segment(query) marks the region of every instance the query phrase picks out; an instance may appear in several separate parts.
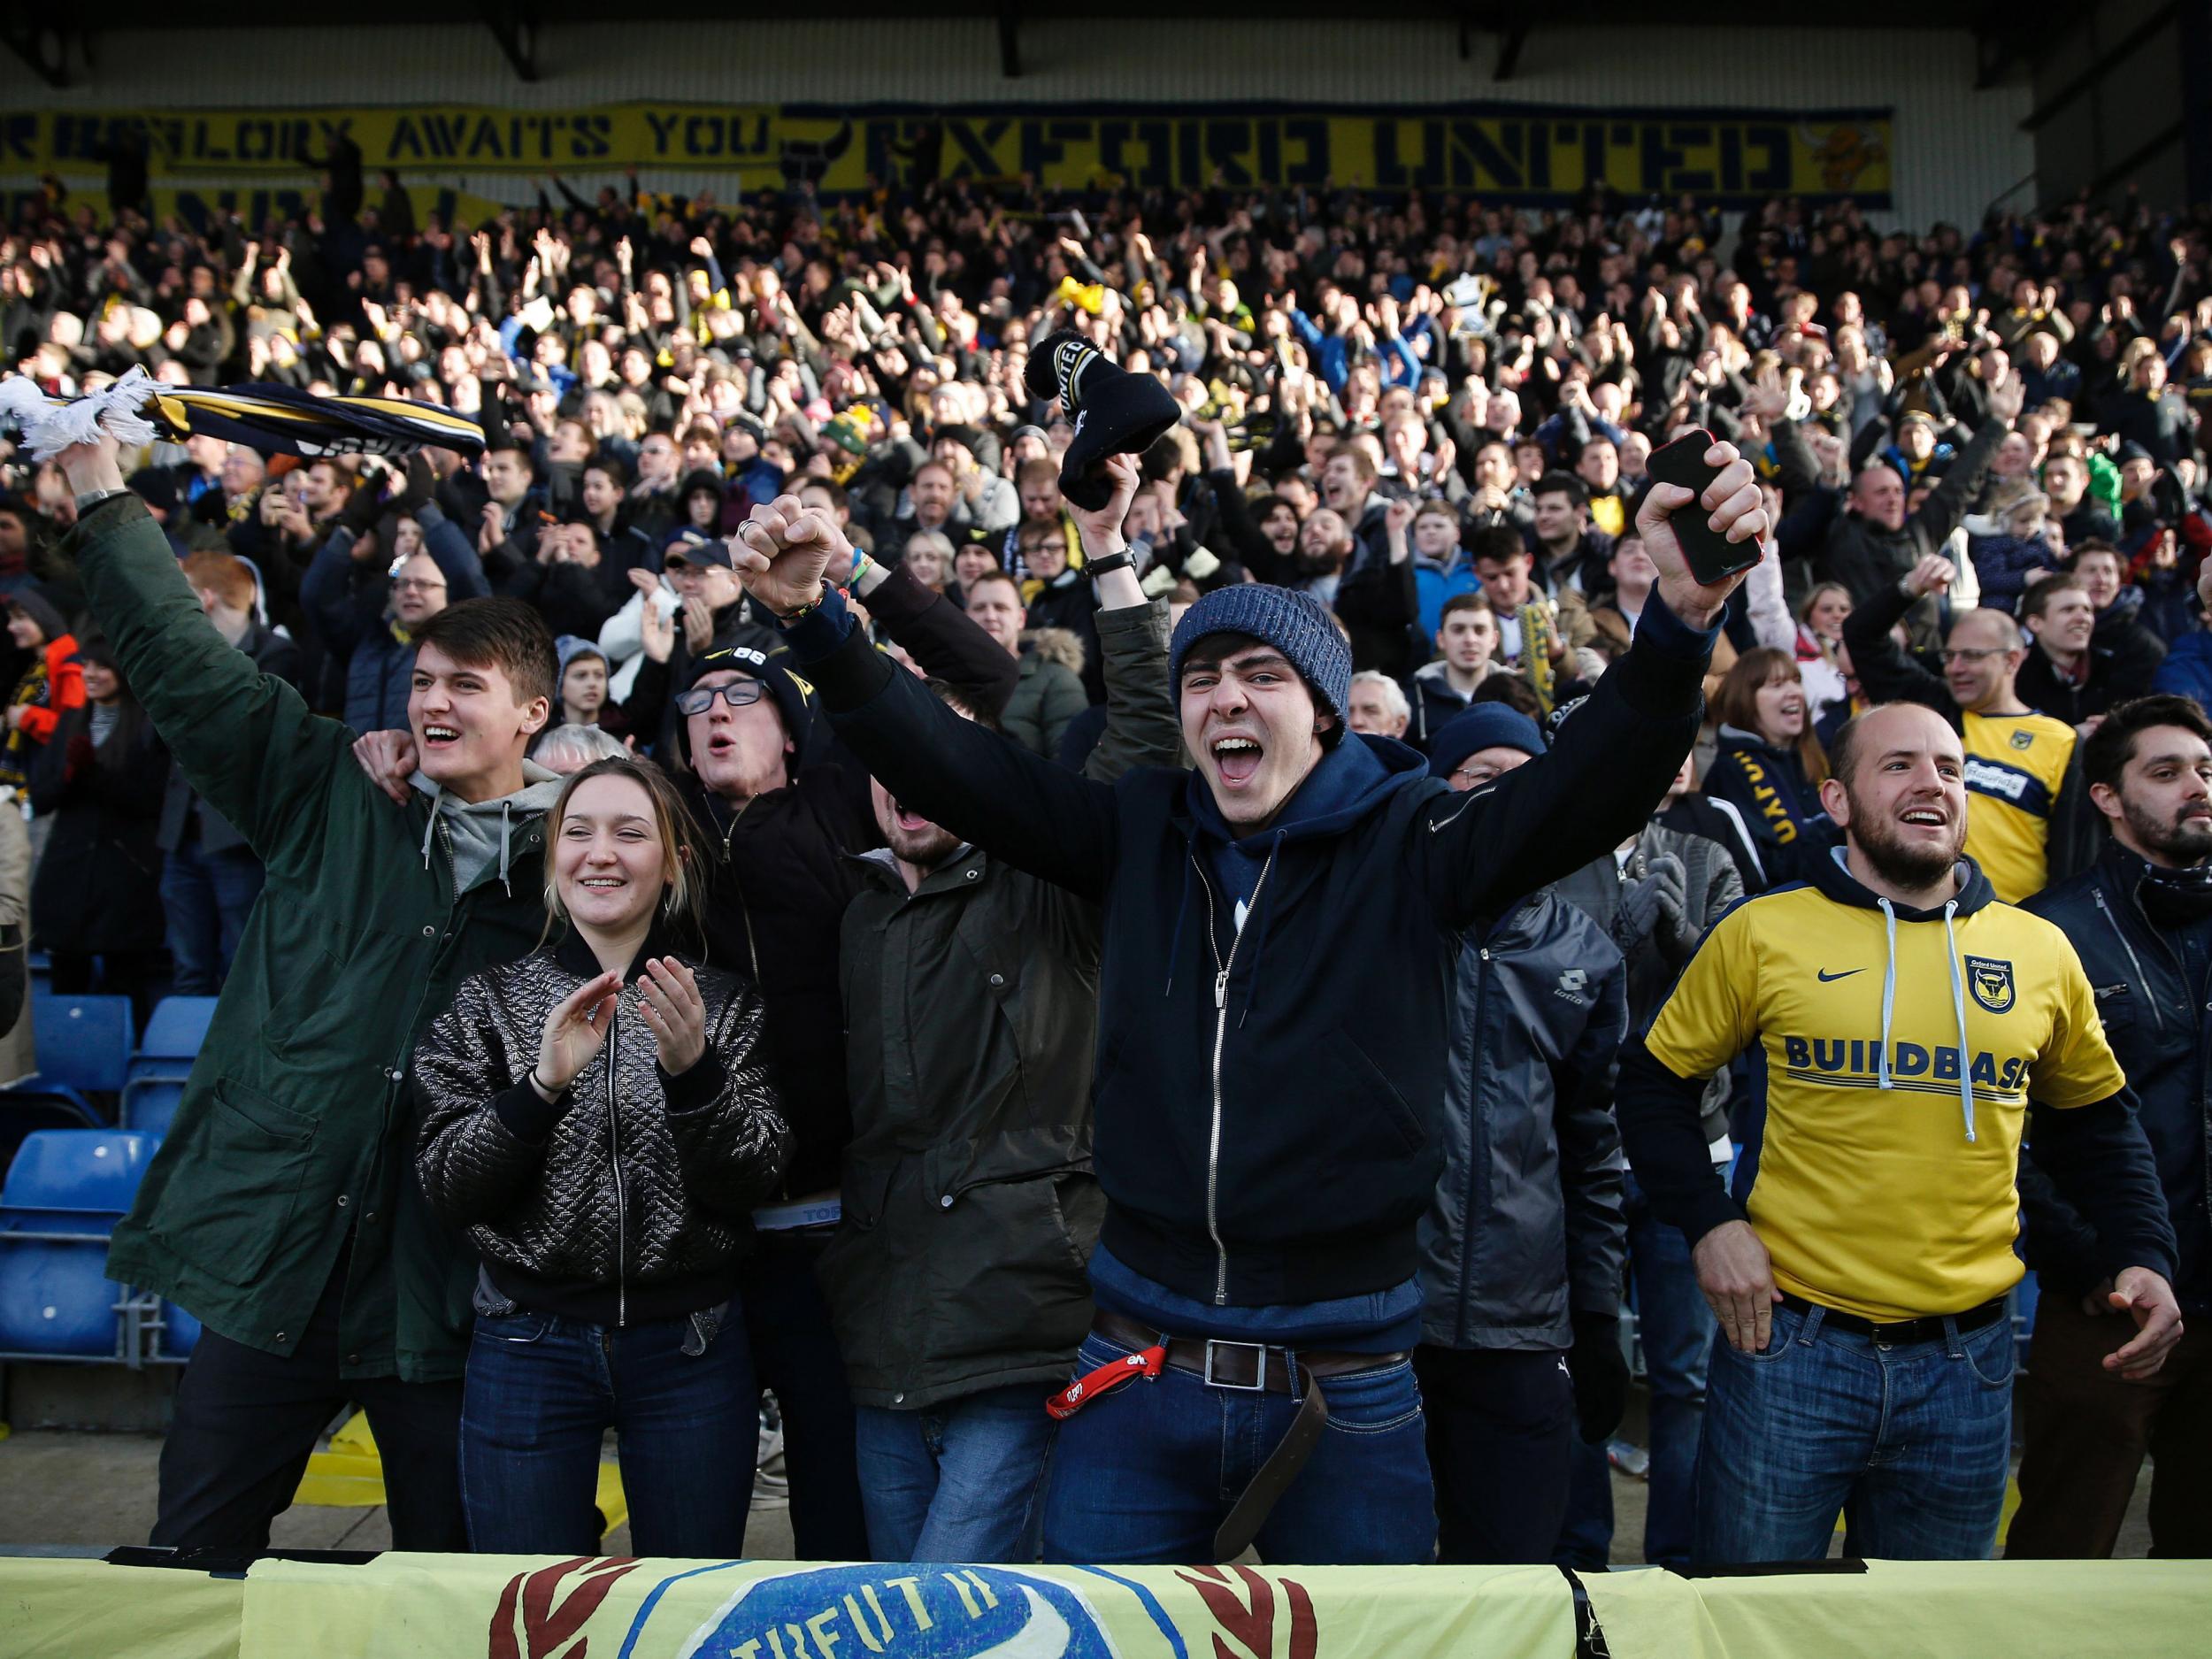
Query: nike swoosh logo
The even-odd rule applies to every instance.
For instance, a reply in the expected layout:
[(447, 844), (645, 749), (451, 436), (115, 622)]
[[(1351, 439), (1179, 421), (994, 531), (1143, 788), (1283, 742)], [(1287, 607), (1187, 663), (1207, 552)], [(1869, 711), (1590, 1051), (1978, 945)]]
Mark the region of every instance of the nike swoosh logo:
[(1822, 983), (1831, 982), (1866, 971), (1863, 969), (1852, 969), (1832, 973), (1826, 971), (1818, 971), (1817, 977)]

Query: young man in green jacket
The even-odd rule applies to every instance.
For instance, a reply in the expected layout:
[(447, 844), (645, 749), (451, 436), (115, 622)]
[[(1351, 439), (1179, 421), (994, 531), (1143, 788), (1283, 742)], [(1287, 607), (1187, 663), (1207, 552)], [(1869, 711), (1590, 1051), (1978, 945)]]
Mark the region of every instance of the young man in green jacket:
[(351, 733), (228, 645), (204, 617), (158, 527), (123, 484), (111, 440), (62, 455), (81, 511), (67, 549), (127, 678), (193, 788), (242, 832), (268, 872), (174, 1123), (110, 1250), (111, 1278), (164, 1295), (202, 1320), (205, 1331), (180, 1382), (162, 1463), (155, 1545), (259, 1550), (292, 1496), (321, 1427), (350, 1401), (364, 1404), (381, 1452), (396, 1548), (465, 1549), (456, 1448), (472, 1268), (460, 1238), (431, 1216), (410, 1175), (413, 1110), (407, 1071), (417, 1036), (468, 973), (531, 950), (543, 928), (542, 818), (560, 780), (522, 757), (551, 710), (556, 657), (543, 622), (519, 603), (493, 599), (457, 603), (420, 629), (408, 717), (424, 759), (412, 800), (396, 805), (353, 763)]

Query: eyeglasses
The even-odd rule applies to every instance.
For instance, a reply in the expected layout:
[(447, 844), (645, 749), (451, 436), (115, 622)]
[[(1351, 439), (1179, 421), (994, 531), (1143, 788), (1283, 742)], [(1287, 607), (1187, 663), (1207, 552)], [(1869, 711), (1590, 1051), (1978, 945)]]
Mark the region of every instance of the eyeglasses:
[(411, 591), (426, 593), (444, 589), (449, 586), (442, 580), (394, 576), (391, 580), (391, 587), (396, 591)]
[(1978, 664), (1993, 657), (1999, 657), (2009, 654), (2005, 648), (1945, 648), (1938, 654), (1945, 664), (1959, 663)]
[(766, 688), (762, 681), (750, 679), (742, 679), (722, 687), (695, 688), (678, 694), (674, 701), (680, 712), (687, 718), (707, 713), (718, 695), (733, 709), (749, 706), (762, 699)]

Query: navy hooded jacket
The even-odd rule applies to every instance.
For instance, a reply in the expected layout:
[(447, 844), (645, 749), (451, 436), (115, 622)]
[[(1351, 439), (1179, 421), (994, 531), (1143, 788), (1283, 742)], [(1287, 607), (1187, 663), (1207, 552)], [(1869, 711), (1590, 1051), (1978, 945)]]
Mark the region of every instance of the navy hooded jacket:
[(1387, 740), (1346, 737), (1317, 766), (1266, 831), (1239, 841), (1227, 834), (1202, 782), (1179, 770), (1140, 769), (1109, 787), (1068, 773), (954, 713), (857, 635), (833, 593), (786, 636), (845, 742), (906, 805), (1009, 863), (1102, 904), (1105, 925), (1095, 1090), (1095, 1170), (1109, 1204), (1101, 1240), (1120, 1263), (1177, 1294), (1223, 1308), (1304, 1304), (1403, 1285), (1417, 1269), (1416, 1228), (1436, 1187), (1459, 933), (1633, 834), (1663, 795), (1694, 735), (1709, 641), (1654, 606), (1631, 649), (1563, 727), (1554, 750), (1480, 790), (1455, 795), (1408, 748)]

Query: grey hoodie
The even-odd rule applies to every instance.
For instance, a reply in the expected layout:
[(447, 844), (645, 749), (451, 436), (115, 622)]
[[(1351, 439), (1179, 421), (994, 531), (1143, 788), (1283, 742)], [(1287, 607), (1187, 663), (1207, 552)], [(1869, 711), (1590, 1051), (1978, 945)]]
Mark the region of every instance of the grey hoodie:
[(565, 780), (563, 776), (526, 758), (523, 764), (524, 788), (507, 795), (472, 804), (447, 793), (419, 770), (411, 776), (413, 787), (430, 796), (433, 805), (422, 847), (426, 869), (429, 866), (433, 841), (442, 822), (446, 826), (456, 876), (457, 896), (468, 891), (493, 872), (511, 896), (509, 877), (514, 827), (551, 810)]

